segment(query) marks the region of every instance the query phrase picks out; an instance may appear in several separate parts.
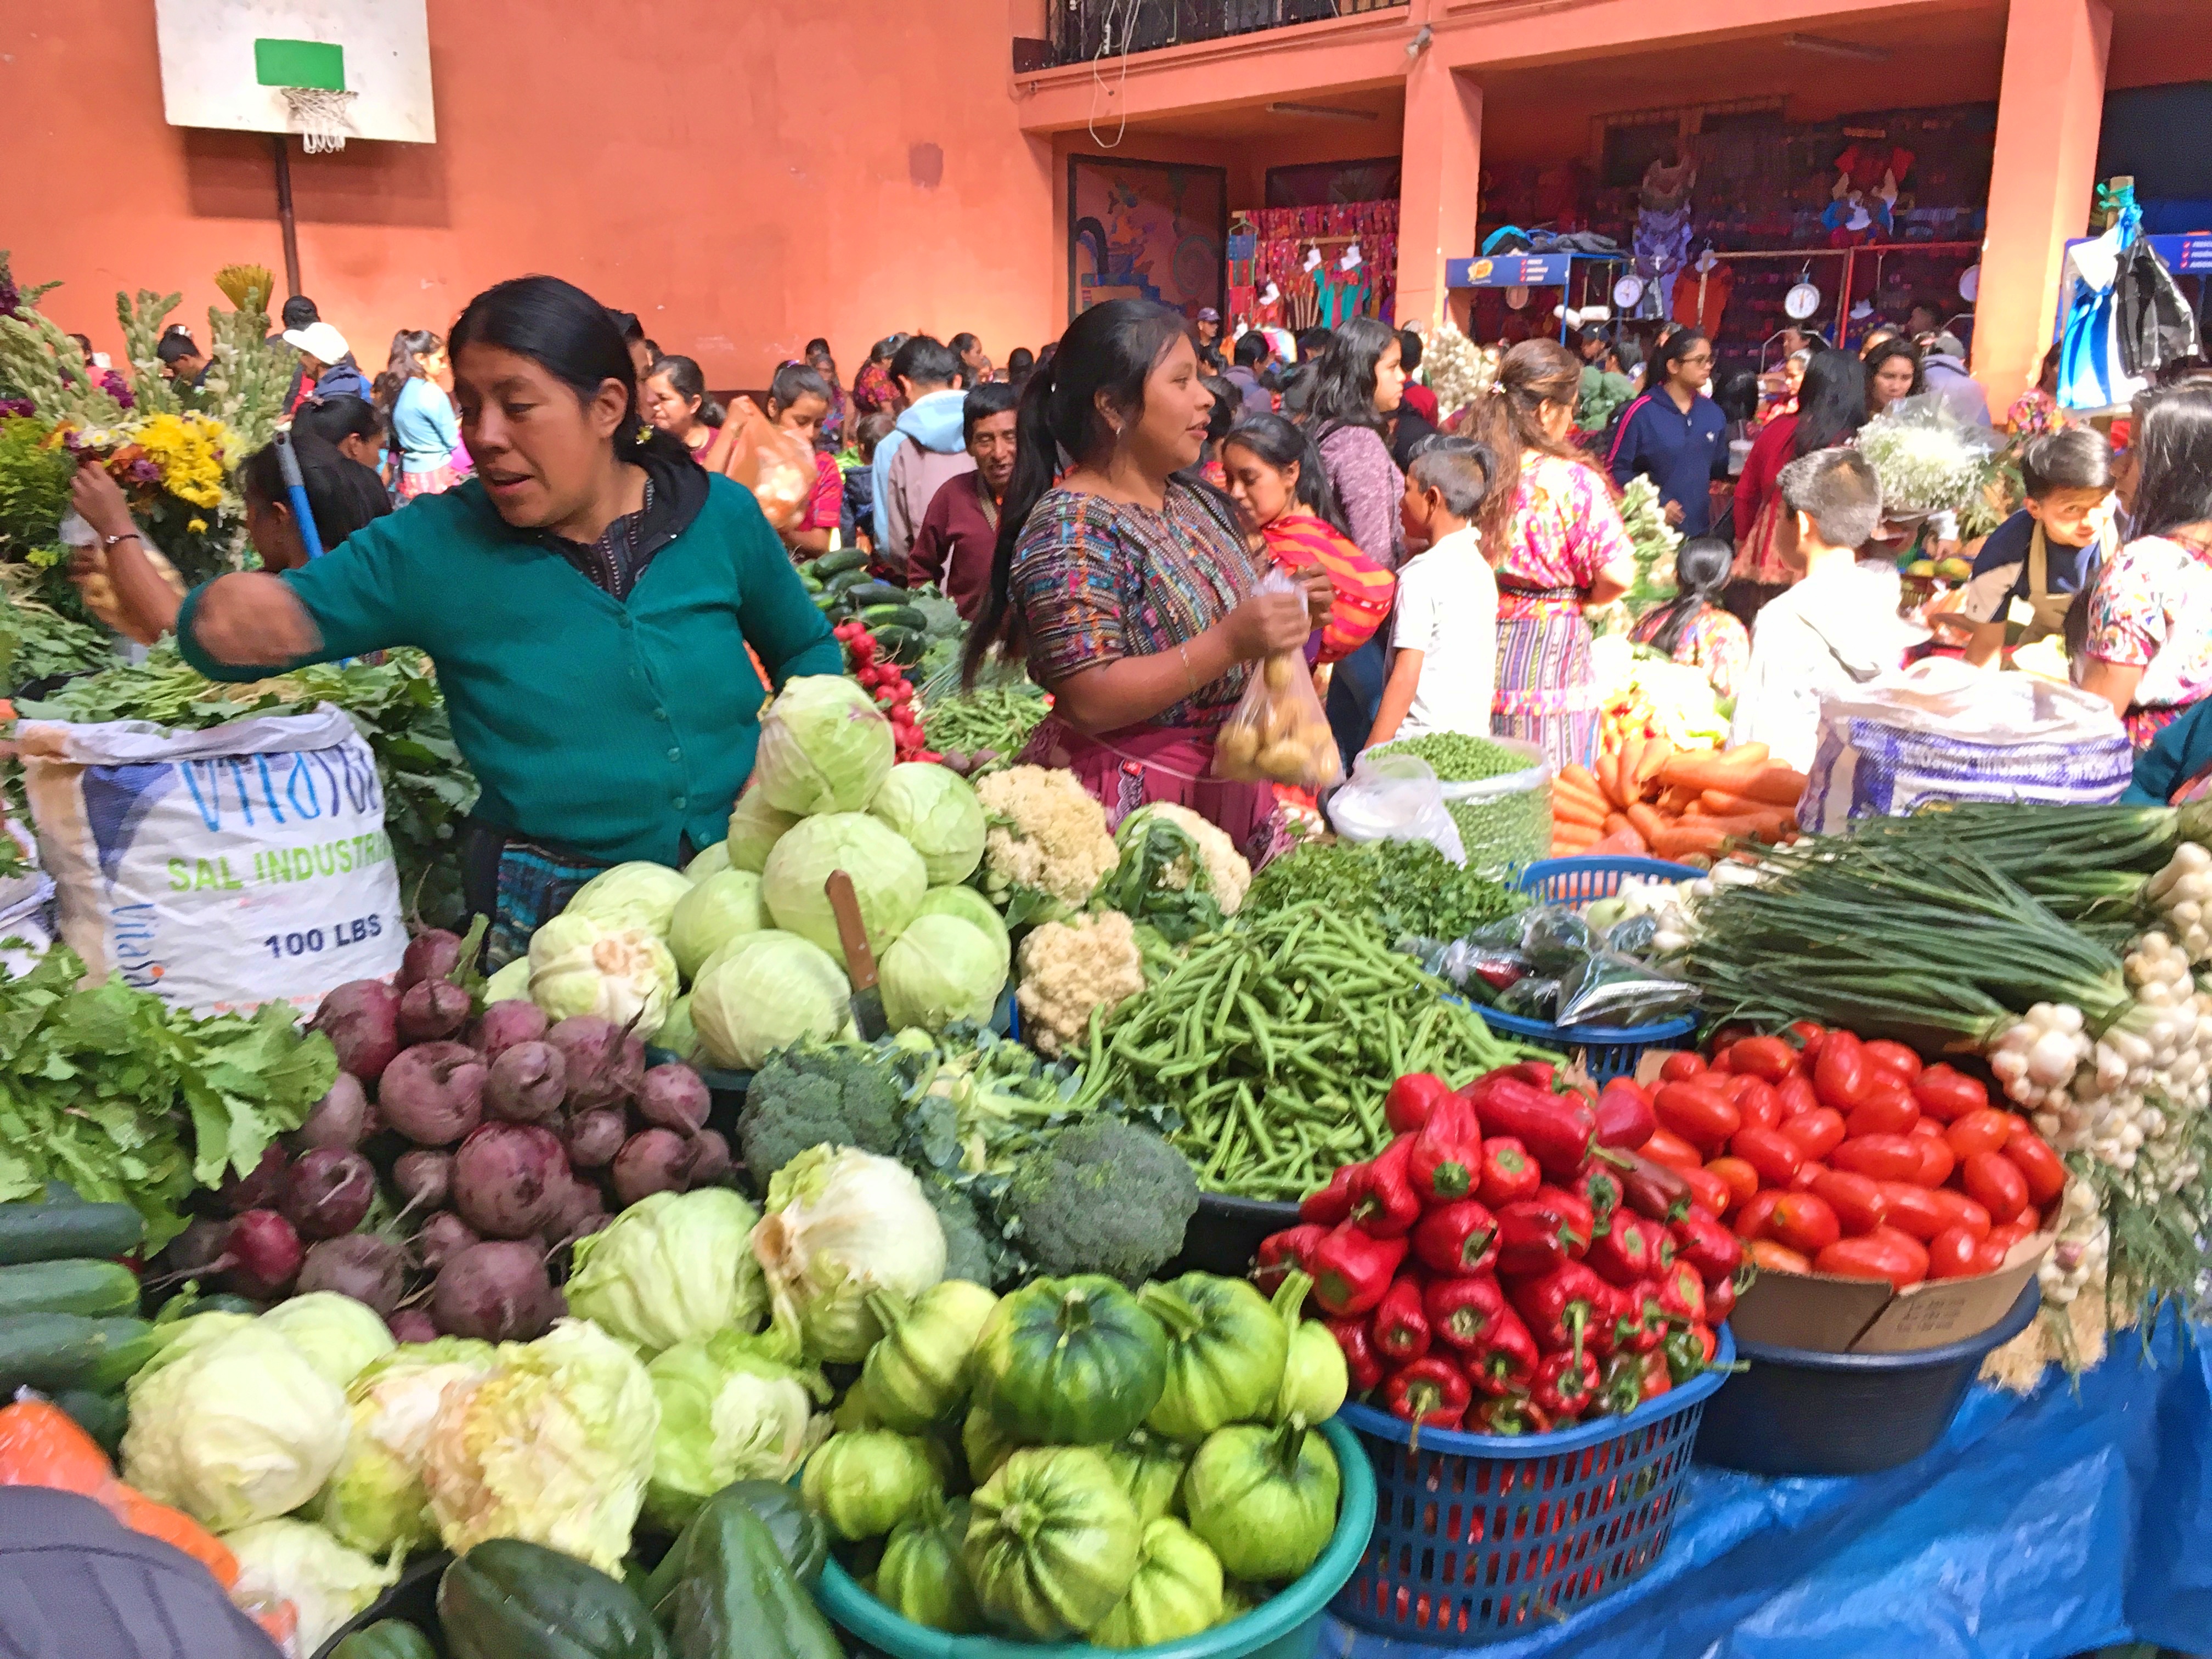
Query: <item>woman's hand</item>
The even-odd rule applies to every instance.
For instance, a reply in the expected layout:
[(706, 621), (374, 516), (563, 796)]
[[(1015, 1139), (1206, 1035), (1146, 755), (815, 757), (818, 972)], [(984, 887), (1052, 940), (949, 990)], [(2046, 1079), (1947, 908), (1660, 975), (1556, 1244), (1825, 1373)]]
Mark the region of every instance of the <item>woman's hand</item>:
[(1334, 584), (1326, 569), (1321, 564), (1316, 563), (1290, 572), (1304, 588), (1310, 628), (1318, 628), (1326, 624), (1331, 615), (1335, 597)]
[(202, 649), (221, 663), (234, 666), (283, 666), (313, 653), (321, 641), (312, 618), (285, 582), (266, 573), (234, 573), (217, 578), (203, 593), (193, 619), (192, 635)]
[(71, 506), (102, 540), (136, 533), (137, 529), (127, 502), (118, 485), (96, 459), (82, 459), (70, 483)]
[(1278, 653), (1301, 649), (1312, 630), (1306, 593), (1256, 592), (1231, 611), (1222, 624), (1235, 661), (1249, 661)]
[(1671, 526), (1679, 526), (1684, 519), (1684, 506), (1680, 501), (1669, 501), (1664, 504), (1662, 514), (1665, 522)]

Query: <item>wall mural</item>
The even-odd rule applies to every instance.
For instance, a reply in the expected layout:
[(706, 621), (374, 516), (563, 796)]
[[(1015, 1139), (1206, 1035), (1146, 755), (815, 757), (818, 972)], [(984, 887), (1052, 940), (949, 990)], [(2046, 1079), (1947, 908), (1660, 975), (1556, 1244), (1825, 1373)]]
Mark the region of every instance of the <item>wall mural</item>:
[(1073, 156), (1069, 158), (1069, 315), (1116, 297), (1152, 299), (1193, 317), (1201, 307), (1224, 307), (1227, 206), (1226, 168)]

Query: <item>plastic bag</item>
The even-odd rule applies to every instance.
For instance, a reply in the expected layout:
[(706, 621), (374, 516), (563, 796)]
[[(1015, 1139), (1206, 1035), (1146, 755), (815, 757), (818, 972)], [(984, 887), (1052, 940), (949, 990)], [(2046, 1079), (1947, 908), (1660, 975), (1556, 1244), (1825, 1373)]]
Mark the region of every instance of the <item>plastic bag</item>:
[(1558, 1024), (1594, 1024), (1619, 1027), (1644, 1024), (1671, 1018), (1693, 1005), (1698, 994), (1695, 985), (1669, 977), (1626, 955), (1612, 950), (1599, 950), (1560, 977)]
[(1540, 906), (1528, 911), (1522, 921), (1521, 947), (1540, 970), (1559, 975), (1581, 965), (1599, 945), (1595, 933), (1583, 917), (1571, 910), (1553, 906)]
[(1532, 973), (1533, 963), (1514, 946), (1480, 942), (1473, 937), (1446, 942), (1420, 938), (1402, 939), (1396, 948), (1416, 957), (1425, 971), (1442, 979), (1474, 1000), (1488, 1005)]
[(771, 424), (749, 398), (733, 400), (720, 433), (710, 444), (706, 458), (708, 468), (733, 479), (751, 491), (771, 526), (780, 532), (794, 528), (817, 482), (817, 471), (811, 447), (798, 435)]
[[(1273, 782), (1317, 789), (1339, 781), (1344, 775), (1340, 751), (1316, 694), (1302, 651), (1293, 650), (1267, 656), (1250, 677), (1247, 690), (1217, 738), (1213, 775), (1235, 781)], [(1256, 584), (1256, 592), (1304, 594), (1301, 585), (1282, 571), (1270, 571)]]
[(1516, 981), (1499, 994), (1494, 1006), (1501, 1012), (1517, 1017), (1547, 1022), (1552, 1022), (1560, 991), (1560, 980), (1531, 975)]
[(1423, 840), (1432, 843), (1455, 866), (1465, 866), (1465, 852), (1457, 825), (1447, 807), (1443, 786), (1428, 763), (1413, 755), (1363, 753), (1356, 760), (1351, 781), (1330, 798), (1326, 809), (1333, 829), (1346, 840), (1362, 842)]

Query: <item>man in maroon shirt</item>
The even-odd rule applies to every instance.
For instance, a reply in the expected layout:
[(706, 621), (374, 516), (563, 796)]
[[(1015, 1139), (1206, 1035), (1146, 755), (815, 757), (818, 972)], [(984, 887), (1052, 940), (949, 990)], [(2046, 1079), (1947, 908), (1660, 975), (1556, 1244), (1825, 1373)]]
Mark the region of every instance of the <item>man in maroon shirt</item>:
[(993, 381), (979, 385), (967, 393), (963, 413), (963, 437), (975, 469), (949, 478), (932, 497), (913, 544), (909, 568), (914, 580), (934, 582), (953, 603), (963, 619), (972, 622), (988, 599), (999, 526), (999, 504), (1011, 479), (1016, 457), (1016, 392), (1010, 384)]

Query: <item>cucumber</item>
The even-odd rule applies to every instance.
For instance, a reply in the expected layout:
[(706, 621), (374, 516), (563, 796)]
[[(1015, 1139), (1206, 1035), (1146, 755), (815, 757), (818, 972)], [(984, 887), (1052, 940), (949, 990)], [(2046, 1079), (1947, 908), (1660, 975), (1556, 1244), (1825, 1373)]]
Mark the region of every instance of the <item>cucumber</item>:
[(106, 1346), (97, 1320), (71, 1313), (30, 1313), (0, 1318), (0, 1397), (11, 1397), (16, 1389), (26, 1386), (50, 1394), (81, 1382), (98, 1362)]
[(101, 1394), (82, 1389), (70, 1389), (55, 1395), (54, 1402), (112, 1457), (116, 1455), (128, 1424), (128, 1407), (121, 1395)]
[(919, 632), (902, 628), (886, 627), (873, 632), (879, 649), (893, 661), (902, 666), (910, 666), (918, 662), (927, 643)]
[(861, 619), (873, 633), (884, 626), (923, 633), (927, 632), (927, 620), (921, 612), (910, 605), (896, 604), (882, 604), (865, 607), (860, 613)]
[(119, 1257), (142, 1246), (144, 1234), (143, 1218), (131, 1206), (117, 1203), (87, 1204), (71, 1195), (69, 1199), (49, 1198), (47, 1202), (0, 1204), (0, 1267), (79, 1257)]
[(864, 568), (846, 571), (829, 579), (825, 584), (826, 592), (833, 597), (842, 597), (854, 589), (868, 585), (868, 574)]
[(823, 580), (850, 571), (864, 569), (869, 556), (866, 550), (857, 547), (851, 547), (824, 554), (805, 567)]
[(97, 1394), (119, 1390), (170, 1340), (169, 1335), (141, 1319), (115, 1317), (95, 1320), (103, 1340), (103, 1352), (83, 1378), (85, 1386)]
[(882, 581), (865, 581), (847, 590), (848, 595), (855, 605), (865, 607), (883, 605), (905, 605), (914, 597), (909, 590)]
[(140, 1298), (139, 1282), (129, 1268), (111, 1261), (81, 1259), (43, 1261), (0, 1267), (0, 1316), (36, 1313), (68, 1313), (95, 1317), (130, 1315), (137, 1310)]

